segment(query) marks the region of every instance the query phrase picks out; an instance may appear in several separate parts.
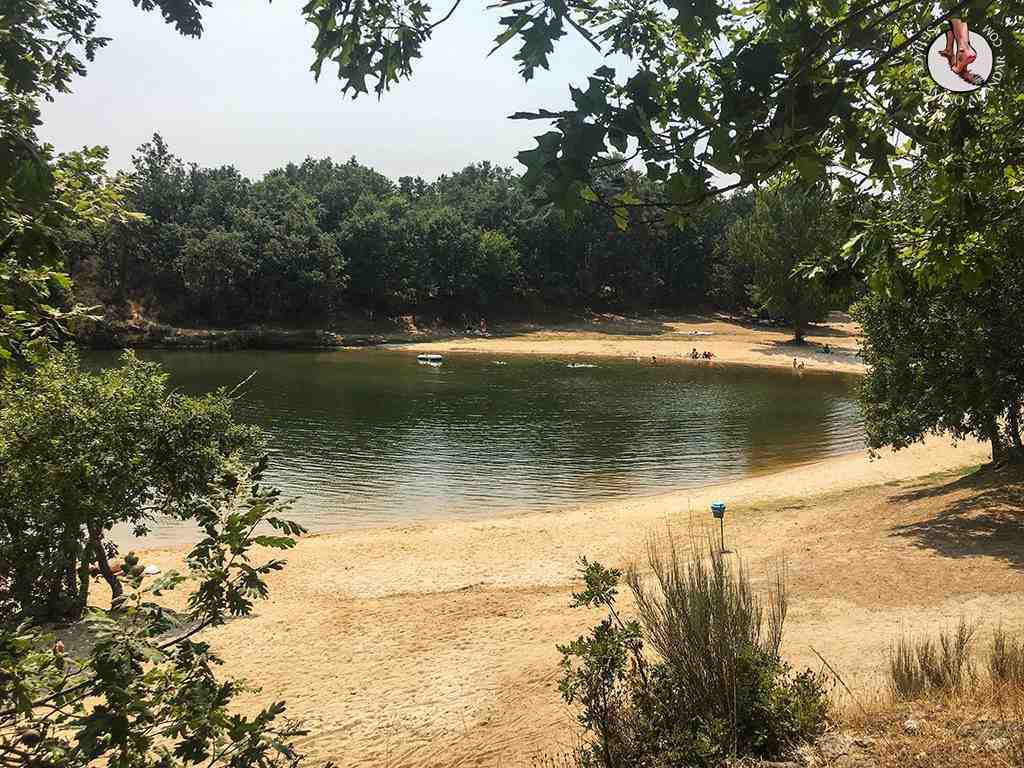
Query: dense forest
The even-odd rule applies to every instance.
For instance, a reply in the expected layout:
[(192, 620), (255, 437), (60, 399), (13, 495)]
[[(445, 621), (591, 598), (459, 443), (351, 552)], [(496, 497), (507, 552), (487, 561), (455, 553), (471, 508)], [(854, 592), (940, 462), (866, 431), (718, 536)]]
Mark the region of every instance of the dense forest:
[[(176, 157), (158, 133), (133, 156), (133, 168), (123, 180), (128, 207), (145, 215), (79, 236), (65, 249), (79, 299), (103, 305), (114, 315), (131, 310), (171, 324), (230, 326), (263, 323), (290, 325), (328, 324), (356, 314), (373, 319), (414, 313), (449, 321), (566, 308), (610, 308), (689, 307), (711, 303), (728, 309), (747, 306), (750, 269), (729, 267), (722, 243), (727, 225), (754, 208), (751, 194), (740, 194), (705, 206), (681, 227), (636, 214), (627, 227), (609, 211), (594, 205), (575, 215), (534, 203), (514, 171), (484, 162), (427, 181), (405, 176), (394, 182), (353, 159), (343, 163), (314, 158), (272, 170), (259, 180), (250, 180), (231, 165), (205, 169)], [(644, 184), (643, 175), (618, 168), (619, 183)]]

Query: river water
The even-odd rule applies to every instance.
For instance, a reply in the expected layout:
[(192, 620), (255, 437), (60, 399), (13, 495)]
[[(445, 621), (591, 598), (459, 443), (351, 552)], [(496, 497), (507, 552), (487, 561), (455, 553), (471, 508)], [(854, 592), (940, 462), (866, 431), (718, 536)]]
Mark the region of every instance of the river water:
[[(468, 354), (447, 355), (442, 366), (419, 365), (413, 352), (376, 349), (331, 351), (145, 352), (142, 357), (162, 362), (176, 387), (193, 394), (236, 384), (254, 373), (238, 403), (238, 417), (265, 427), (271, 438), (271, 468), (267, 479), (297, 499), (290, 515), (311, 530), (498, 514), (511, 510), (554, 509), (578, 503), (717, 483), (862, 448), (863, 434), (851, 377), (709, 364), (653, 364), (647, 361), (520, 357), (495, 358)], [(187, 542), (194, 534), (188, 526), (161, 521), (145, 545)], [(94, 364), (111, 364), (117, 356), (94, 352)]]

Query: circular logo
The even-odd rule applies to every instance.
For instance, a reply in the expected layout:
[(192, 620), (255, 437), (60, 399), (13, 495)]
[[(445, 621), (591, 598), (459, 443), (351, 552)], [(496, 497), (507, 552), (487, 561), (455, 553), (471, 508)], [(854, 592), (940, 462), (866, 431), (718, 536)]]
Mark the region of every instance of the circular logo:
[(926, 61), (928, 70), (933, 80), (939, 85), (947, 90), (958, 93), (966, 93), (975, 91), (991, 83), (996, 63), (992, 45), (981, 33), (970, 30), (968, 45), (962, 46), (951, 32), (945, 32), (937, 36), (926, 50)]

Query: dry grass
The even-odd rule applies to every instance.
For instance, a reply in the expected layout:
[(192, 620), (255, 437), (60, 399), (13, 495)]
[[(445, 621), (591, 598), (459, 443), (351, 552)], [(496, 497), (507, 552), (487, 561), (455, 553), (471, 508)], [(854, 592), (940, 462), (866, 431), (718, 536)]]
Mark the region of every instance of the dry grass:
[(994, 632), (989, 654), (988, 667), (991, 679), (994, 684), (1008, 684), (1020, 686), (1024, 685), (1024, 641), (1016, 640), (1009, 638), (1000, 625)]
[(976, 681), (976, 673), (969, 658), (976, 628), (961, 619), (954, 631), (940, 631), (937, 642), (929, 637), (911, 638), (906, 636), (899, 638), (890, 650), (889, 667), (889, 689), (895, 699), (915, 699), (930, 691), (945, 692), (960, 692), (965, 685), (973, 685)]
[(965, 768), (976, 766), (1024, 768), (1024, 642), (1011, 638), (999, 627), (993, 631), (991, 642), (980, 655), (989, 676), (976, 675), (971, 652), (976, 628), (961, 620), (954, 629), (941, 632), (937, 638), (901, 638), (890, 651), (889, 691), (871, 700), (846, 702), (836, 724), (843, 730), (814, 750), (809, 765), (885, 768)]

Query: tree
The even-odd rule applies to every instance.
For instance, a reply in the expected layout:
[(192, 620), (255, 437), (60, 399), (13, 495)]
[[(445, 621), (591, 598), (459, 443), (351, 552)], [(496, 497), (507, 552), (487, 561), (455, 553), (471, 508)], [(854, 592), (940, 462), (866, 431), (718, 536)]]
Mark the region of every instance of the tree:
[[(132, 381), (133, 368), (121, 380), (83, 377), (70, 357), (56, 356), (49, 364), (67, 367), (67, 380), (45, 378), (41, 369), (5, 382), (0, 404), (11, 431), (0, 429), (3, 508), (0, 512), (0, 681), (0, 765), (22, 768), (82, 768), (102, 762), (122, 766), (295, 767), (302, 761), (292, 742), (303, 731), (294, 724), (280, 721), (285, 707), (279, 702), (249, 718), (228, 712), (239, 684), (217, 681), (212, 668), (218, 661), (206, 645), (191, 639), (199, 630), (251, 612), (254, 598), (267, 596), (264, 575), (283, 566), (279, 559), (253, 565), (247, 553), (254, 544), (284, 550), (303, 529), (273, 515), (282, 508), (276, 492), (261, 489), (262, 463), (246, 475), (224, 463), (240, 435), (236, 426), (218, 419), (218, 396), (177, 409), (151, 399), (163, 383), (153, 370)], [(69, 285), (60, 267), (68, 230), (78, 225), (103, 225), (125, 215), (122, 191), (103, 177), (100, 150), (53, 158), (52, 148), (38, 144), (39, 100), (68, 89), (70, 80), (106, 41), (96, 35), (96, 0), (14, 0), (5, 4), (0, 35), (0, 357), (38, 357), (32, 343), (53, 333), (66, 318), (49, 303), (50, 294)], [(133, 557), (124, 558), (133, 594), (115, 596), (116, 616), (94, 613), (92, 648), (84, 661), (66, 658), (59, 642), (46, 651), (32, 626), (12, 627), (8, 608), (30, 613), (39, 607), (38, 583), (48, 581), (49, 608), (72, 613), (85, 603), (90, 558), (111, 581), (102, 535), (114, 519), (143, 525), (147, 515), (161, 509), (192, 515), (206, 535), (189, 555), (190, 570), (199, 583), (182, 624), (147, 598), (181, 583), (176, 573), (143, 587), (144, 570)], [(185, 35), (201, 33), (199, 9), (209, 0), (132, 0), (142, 10), (157, 9)], [(91, 410), (110, 392), (123, 390), (112, 414)], [(42, 573), (32, 556), (56, 554), (56, 570)], [(145, 451), (124, 450), (130, 438), (149, 440)], [(284, 535), (253, 535), (264, 522)], [(146, 406), (155, 406), (166, 423), (152, 423)], [(72, 461), (61, 455), (54, 446), (69, 448)], [(34, 472), (54, 484), (46, 488)], [(53, 406), (71, 405), (71, 414)], [(38, 456), (41, 466), (23, 459)]]
[(340, 228), (337, 235), (339, 247), (347, 262), (349, 275), (348, 294), (353, 303), (366, 308), (372, 314), (381, 313), (385, 315), (413, 301), (418, 287), (424, 293), (425, 276), (415, 262), (415, 256), (421, 243), (417, 238), (417, 229), (413, 225), (409, 204), (399, 196), (382, 199), (366, 196), (359, 199), (350, 216)]
[(897, 450), (923, 439), (928, 433), (946, 433), (958, 440), (970, 436), (991, 442), (994, 461), (1024, 454), (1020, 427), (1024, 412), (1024, 317), (1015, 309), (1024, 305), (1024, 268), (1020, 236), (1015, 234), (993, 276), (972, 289), (954, 281), (934, 286), (910, 285), (899, 293), (872, 293), (856, 305), (854, 314), (864, 331), (863, 358), (869, 370), (861, 388), (868, 445), (875, 450), (888, 445)]
[(753, 211), (730, 225), (726, 231), (725, 244), (729, 259), (736, 264), (750, 263), (749, 297), (757, 308), (772, 317), (786, 320), (793, 325), (795, 341), (802, 344), (807, 323), (822, 319), (829, 309), (832, 298), (821, 277), (799, 274), (798, 268), (803, 262), (820, 263), (829, 259), (838, 245), (842, 228), (827, 190), (821, 188), (803, 189), (791, 186), (761, 192), (757, 196)]
[(519, 273), (519, 255), (515, 243), (500, 230), (483, 230), (480, 234), (478, 244), (477, 272), (473, 284), (476, 292), (475, 303), (480, 310), (487, 310), (503, 295), (511, 295), (515, 289)]
[[(514, 118), (553, 122), (553, 129), (537, 137), (537, 147), (520, 153), (528, 184), (542, 191), (545, 198), (573, 211), (588, 199), (611, 208), (656, 207), (673, 223), (696, 202), (791, 171), (810, 184), (829, 174), (860, 195), (885, 196), (908, 157), (946, 155), (961, 136), (970, 136), (977, 126), (976, 108), (933, 85), (916, 49), (940, 34), (954, 17), (963, 17), (995, 34), (1003, 66), (1001, 88), (988, 89), (977, 98), (983, 103), (998, 89), (1011, 101), (1018, 95), (1024, 44), (1015, 29), (1022, 7), (1018, 0), (952, 0), (939, 13), (924, 3), (889, 4), (863, 0), (803, 0), (783, 5), (732, 1), (637, 6), (620, 0), (550, 0), (532, 3), (509, 0), (497, 5), (503, 12), (494, 46), (517, 45), (515, 56), (527, 81), (548, 62), (560, 39), (578, 33), (609, 59), (626, 58), (627, 67), (600, 66), (581, 88), (570, 88), (571, 107), (515, 114)], [(443, 15), (414, 0), (373, 0), (363, 6), (312, 0), (303, 11), (316, 28), (314, 72), (319, 77), (325, 65), (336, 64), (343, 92), (364, 93), (371, 87), (380, 95), (411, 72), (432, 32), (459, 10), (458, 0)], [(593, 183), (617, 151), (642, 160), (652, 180), (663, 182), (646, 199), (603, 189)], [(962, 194), (944, 195), (941, 178), (924, 179), (933, 217), (956, 217), (962, 208)], [(946, 265), (958, 275), (960, 265), (941, 249), (929, 249), (924, 261), (912, 259), (921, 251), (899, 253), (913, 274)], [(983, 195), (991, 178), (963, 177), (961, 193)], [(982, 131), (978, 136), (981, 150), (991, 138)], [(1019, 129), (1005, 133), (1012, 144)]]
[(318, 159), (308, 158), (299, 165), (289, 164), (283, 169), (268, 173), (267, 180), (276, 174), (283, 175), (316, 199), (319, 226), (325, 233), (336, 230), (362, 196), (387, 197), (396, 193), (395, 185), (386, 177), (372, 169), (359, 164), (354, 157), (344, 164), (336, 164), (330, 158)]
[[(116, 613), (90, 609), (84, 627), (88, 650), (79, 659), (26, 625), (15, 628), (0, 623), (0, 768), (87, 768), (98, 764), (157, 768), (296, 768), (304, 762), (293, 741), (306, 733), (298, 722), (285, 718), (285, 705), (278, 701), (248, 716), (231, 713), (233, 699), (247, 688), (243, 681), (219, 680), (213, 672), (220, 661), (207, 644), (193, 639), (199, 631), (252, 613), (255, 600), (267, 598), (266, 575), (283, 567), (281, 559), (256, 559), (253, 546), (282, 550), (291, 547), (302, 528), (277, 516), (286, 510), (277, 492), (261, 485), (265, 462), (248, 469), (240, 465), (225, 468), (213, 479), (205, 503), (195, 509), (202, 537), (187, 555), (188, 577), (174, 571), (148, 578), (136, 557), (125, 556), (125, 578), (128, 588)], [(154, 601), (188, 579), (196, 583), (183, 613), (170, 612)]]
[(263, 438), (257, 429), (234, 423), (231, 397), (222, 391), (194, 399), (170, 390), (159, 367), (126, 354), (120, 366), (93, 373), (83, 370), (74, 351), (53, 354), (34, 368), (5, 382), (0, 389), (0, 499), (0, 603), (11, 613), (53, 621), (80, 618), (89, 598), (90, 567), (108, 582), (115, 603), (122, 597), (122, 586), (110, 562), (117, 549), (106, 537), (112, 526), (123, 523), (142, 536), (155, 516), (163, 515), (182, 520), (195, 519), (211, 502), (214, 482), (234, 460), (255, 458), (262, 449)]
[[(84, 314), (80, 309), (68, 313), (57, 310), (50, 293), (67, 289), (69, 283), (63, 267), (61, 246), (69, 229), (87, 226), (103, 226), (113, 220), (131, 218), (124, 205), (124, 186), (108, 183), (102, 170), (107, 151), (97, 147), (55, 158), (52, 147), (40, 144), (34, 130), (40, 122), (39, 101), (69, 90), (72, 79), (85, 74), (85, 65), (109, 40), (96, 35), (96, 0), (14, 0), (5, 4), (0, 42), (0, 286), (0, 358), (8, 359), (27, 350), (27, 344), (59, 335), (64, 323)], [(199, 9), (207, 0), (132, 0), (145, 10), (157, 9), (184, 34), (197, 35), (201, 32)]]
[(1019, 227), (1024, 199), (1023, 143), (1020, 83), (1011, 81), (1006, 87), (988, 89), (984, 98), (963, 106), (950, 106), (933, 96), (928, 99), (934, 117), (922, 130), (923, 136), (916, 151), (910, 152), (894, 171), (889, 194), (860, 204), (859, 230), (844, 248), (848, 260), (868, 272), (874, 290), (889, 291), (895, 281), (913, 279), (933, 287), (958, 278), (968, 289), (988, 279), (1007, 254), (1007, 234)]

